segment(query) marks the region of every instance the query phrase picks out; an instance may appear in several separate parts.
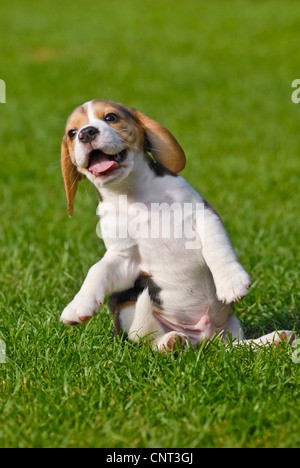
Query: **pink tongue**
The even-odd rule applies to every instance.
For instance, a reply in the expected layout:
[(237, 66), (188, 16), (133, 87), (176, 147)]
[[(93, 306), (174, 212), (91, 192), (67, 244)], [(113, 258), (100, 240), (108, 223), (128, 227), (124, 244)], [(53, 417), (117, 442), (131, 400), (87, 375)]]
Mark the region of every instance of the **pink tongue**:
[(89, 166), (88, 170), (94, 174), (96, 175), (104, 173), (114, 168), (118, 167), (118, 163), (114, 161), (109, 160), (105, 155), (99, 155), (92, 160), (90, 165)]

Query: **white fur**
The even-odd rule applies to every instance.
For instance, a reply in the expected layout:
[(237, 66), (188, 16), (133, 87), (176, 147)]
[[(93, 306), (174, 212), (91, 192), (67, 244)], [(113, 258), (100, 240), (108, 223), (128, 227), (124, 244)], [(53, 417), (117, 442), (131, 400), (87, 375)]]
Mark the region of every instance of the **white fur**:
[[(93, 126), (99, 130), (99, 134), (95, 140), (90, 143), (90, 150), (100, 148), (107, 154), (116, 154), (124, 149), (124, 143), (114, 129), (107, 124), (103, 121), (99, 120), (91, 120), (88, 125), (81, 128), (81, 130), (88, 126)], [(77, 137), (75, 145), (75, 150), (76, 162), (79, 167), (87, 168), (88, 163), (88, 154), (85, 146)]]

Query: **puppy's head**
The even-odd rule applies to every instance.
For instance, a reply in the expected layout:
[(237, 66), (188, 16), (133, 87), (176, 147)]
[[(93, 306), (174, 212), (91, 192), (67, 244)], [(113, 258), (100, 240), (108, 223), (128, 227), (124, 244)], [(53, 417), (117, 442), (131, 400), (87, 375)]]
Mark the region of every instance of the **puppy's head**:
[(62, 141), (61, 162), (68, 204), (68, 210), (71, 217), (73, 213), (73, 203), (79, 181), (86, 177), (98, 188), (112, 184), (126, 178), (133, 170), (136, 158), (141, 157), (149, 151), (155, 160), (174, 173), (181, 171), (185, 165), (185, 156), (183, 150), (169, 131), (160, 124), (154, 121), (140, 112), (110, 101), (100, 100), (94, 100), (82, 105), (74, 110), (68, 119), (65, 134)]

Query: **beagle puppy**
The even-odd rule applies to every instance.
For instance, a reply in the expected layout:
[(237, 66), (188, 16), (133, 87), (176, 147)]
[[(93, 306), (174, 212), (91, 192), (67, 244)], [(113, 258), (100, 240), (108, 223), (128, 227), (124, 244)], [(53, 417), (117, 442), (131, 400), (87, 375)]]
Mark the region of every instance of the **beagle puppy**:
[[(247, 295), (250, 285), (250, 277), (239, 262), (220, 218), (214, 209), (178, 174), (185, 166), (186, 160), (184, 151), (174, 137), (166, 128), (137, 110), (106, 100), (92, 100), (75, 109), (68, 119), (62, 143), (61, 162), (67, 199), (69, 216), (73, 215), (73, 204), (78, 182), (84, 178), (89, 179), (98, 191), (100, 200), (98, 211), (103, 239), (107, 250), (103, 258), (91, 268), (80, 290), (73, 300), (62, 312), (61, 321), (68, 325), (82, 324), (92, 318), (109, 295), (109, 308), (113, 314), (115, 333), (123, 332), (132, 342), (148, 335), (152, 340), (153, 346), (161, 352), (172, 350), (177, 340), (184, 346), (190, 342), (194, 348), (198, 343), (220, 334), (225, 340), (229, 336), (237, 342), (244, 342), (241, 324), (232, 312), (232, 304)], [(286, 339), (284, 332), (275, 332), (254, 341), (261, 343), (277, 341), (281, 338)]]

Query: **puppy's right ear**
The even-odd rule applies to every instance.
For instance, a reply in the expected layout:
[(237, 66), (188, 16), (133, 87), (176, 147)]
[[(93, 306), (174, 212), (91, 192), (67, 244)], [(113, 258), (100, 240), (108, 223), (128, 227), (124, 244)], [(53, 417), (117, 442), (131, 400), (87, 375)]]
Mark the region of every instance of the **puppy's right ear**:
[(64, 136), (62, 141), (61, 148), (61, 165), (64, 181), (67, 200), (68, 210), (69, 215), (71, 218), (73, 214), (74, 204), (74, 199), (76, 194), (78, 182), (85, 177), (77, 171), (77, 169), (70, 158), (66, 135)]

